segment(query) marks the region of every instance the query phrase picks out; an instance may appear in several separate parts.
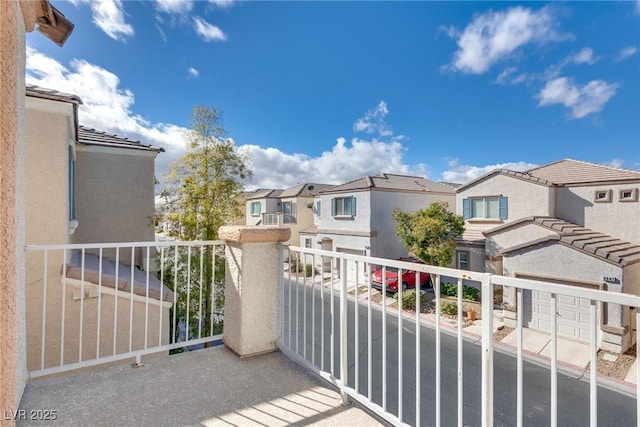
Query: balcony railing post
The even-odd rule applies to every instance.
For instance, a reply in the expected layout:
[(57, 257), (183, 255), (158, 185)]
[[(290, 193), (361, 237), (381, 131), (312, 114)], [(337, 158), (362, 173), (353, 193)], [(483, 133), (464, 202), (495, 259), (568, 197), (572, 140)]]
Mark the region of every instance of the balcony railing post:
[(341, 276), (340, 309), (340, 346), (339, 350), (340, 364), (340, 392), (343, 405), (349, 403), (345, 389), (348, 381), (348, 370), (347, 331), (347, 261), (342, 253), (340, 258)]
[(223, 334), (225, 345), (242, 357), (246, 357), (276, 350), (280, 331), (279, 319), (280, 311), (279, 300), (282, 278), (278, 244), (285, 242), (290, 236), (290, 228), (255, 226), (251, 227), (237, 226), (224, 226), (219, 229), (219, 237), (226, 242), (225, 297), (225, 318)]
[(482, 276), (482, 290), (481, 294), (482, 310), (482, 395), (481, 399), (482, 421), (482, 426), (493, 426), (493, 377), (494, 379), (493, 370), (494, 365), (493, 356), (493, 284), (491, 280), (492, 275), (487, 273)]

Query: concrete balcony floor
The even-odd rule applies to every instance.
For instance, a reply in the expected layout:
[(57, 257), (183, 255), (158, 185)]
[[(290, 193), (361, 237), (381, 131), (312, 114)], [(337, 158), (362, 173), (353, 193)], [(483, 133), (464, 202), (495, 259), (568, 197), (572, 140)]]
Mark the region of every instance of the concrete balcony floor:
[[(128, 363), (87, 369), (59, 376), (30, 381), (27, 386), (20, 407), (29, 419), (30, 410), (56, 410), (57, 420), (48, 423), (57, 425), (94, 426), (277, 426), (285, 425), (350, 426), (377, 426), (383, 424), (355, 403), (343, 407), (336, 389), (278, 352), (271, 353), (242, 360), (223, 345), (171, 356), (159, 355), (142, 358), (144, 367), (134, 368)], [(46, 425), (40, 420), (18, 420), (17, 425)]]

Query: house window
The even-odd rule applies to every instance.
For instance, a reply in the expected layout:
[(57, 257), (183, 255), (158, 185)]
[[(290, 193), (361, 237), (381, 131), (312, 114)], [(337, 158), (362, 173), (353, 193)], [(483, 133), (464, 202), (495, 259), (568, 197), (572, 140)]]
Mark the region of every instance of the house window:
[(469, 253), (470, 252), (462, 251), (458, 251), (456, 256), (457, 260), (456, 265), (457, 269), (462, 270), (470, 270)]
[(619, 193), (619, 201), (624, 202), (634, 202), (638, 201), (638, 190), (637, 188), (635, 189), (621, 189)]
[(508, 197), (496, 196), (491, 197), (479, 197), (463, 199), (463, 215), (465, 219), (508, 219)]
[(296, 223), (295, 218), (296, 203), (290, 201), (288, 202), (282, 202), (281, 207), (283, 215), (283, 222), (289, 224), (294, 224)]
[(316, 206), (316, 214), (318, 217), (319, 219), (321, 216), (321, 201), (317, 201)]
[(611, 200), (611, 190), (595, 190), (594, 195), (594, 202), (598, 202), (603, 203), (612, 201)]
[(332, 216), (337, 217), (355, 217), (356, 213), (356, 198), (352, 196), (351, 197), (339, 198), (332, 198)]
[(305, 238), (305, 248), (311, 248), (312, 246), (312, 239), (310, 238)]
[(253, 216), (257, 216), (261, 214), (261, 202), (252, 202), (250, 206), (251, 215)]

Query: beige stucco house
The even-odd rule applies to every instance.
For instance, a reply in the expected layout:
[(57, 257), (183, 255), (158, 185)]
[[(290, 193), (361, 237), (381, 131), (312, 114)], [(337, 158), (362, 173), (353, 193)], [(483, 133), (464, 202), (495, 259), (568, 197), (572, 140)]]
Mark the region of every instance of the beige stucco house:
[[(82, 102), (78, 96), (27, 85), (25, 125), (26, 159), (25, 181), (26, 245), (78, 243), (143, 242), (154, 241), (154, 159), (162, 149), (78, 125), (78, 105)], [(102, 250), (103, 260), (99, 259), (100, 250), (50, 250), (45, 263), (44, 252), (28, 252), (26, 258), (26, 297), (29, 302), (26, 313), (27, 365), (28, 370), (48, 368), (59, 364), (79, 361), (81, 355), (104, 356), (129, 350), (130, 341), (133, 349), (140, 349), (144, 344), (145, 324), (156, 325), (163, 321), (165, 334), (159, 336), (159, 327), (149, 328), (148, 342), (167, 343), (169, 336), (168, 322), (172, 293), (150, 275), (150, 310), (145, 310), (146, 270), (154, 271), (155, 251), (137, 248), (132, 255), (131, 248), (120, 248), (117, 259), (114, 249)], [(100, 341), (85, 339), (80, 346), (80, 327), (86, 330), (100, 330)], [(117, 315), (118, 325), (114, 330), (113, 322), (100, 322), (100, 318), (113, 320)]]
[(260, 189), (246, 193), (246, 225), (259, 225), (288, 227), (291, 231), (291, 236), (285, 244), (297, 245), (300, 240), (300, 232), (314, 223), (314, 199), (320, 191), (331, 186), (326, 184), (310, 183), (304, 183), (282, 190)]
[[(523, 172), (495, 170), (460, 187), (457, 192), (458, 213), (466, 218), (466, 231), (457, 248), (458, 267), (516, 277), (528, 278), (581, 287), (640, 294), (640, 171), (628, 170), (574, 160), (566, 159)], [(634, 316), (629, 308), (608, 304), (598, 310), (600, 325), (599, 342), (602, 348), (623, 353), (634, 343)], [(558, 329), (562, 336), (585, 341), (589, 339), (589, 301), (560, 295), (558, 302)], [(523, 298), (525, 322), (528, 327), (545, 330), (550, 326), (549, 304), (550, 294), (526, 291)], [(504, 289), (505, 318), (508, 324), (515, 322), (515, 291)]]

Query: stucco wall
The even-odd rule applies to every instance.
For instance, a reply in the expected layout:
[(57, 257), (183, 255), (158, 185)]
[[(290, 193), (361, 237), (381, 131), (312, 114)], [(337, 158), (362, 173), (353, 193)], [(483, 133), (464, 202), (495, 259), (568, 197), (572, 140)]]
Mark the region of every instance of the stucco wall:
[[(556, 213), (557, 217), (612, 236), (631, 242), (640, 243), (640, 201), (628, 202), (621, 202), (619, 198), (620, 189), (635, 189), (640, 192), (640, 184), (634, 184), (602, 185), (579, 187), (565, 187), (557, 189)], [(594, 202), (594, 194), (595, 190), (611, 190), (611, 197), (610, 202)]]
[[(81, 305), (81, 299), (74, 299), (74, 293), (80, 295), (81, 287), (79, 281), (69, 280), (64, 287), (61, 274), (48, 274), (46, 298), (46, 330), (44, 368), (60, 365), (63, 300), (64, 300), (64, 364), (78, 362), (82, 350), (82, 360), (95, 359), (97, 354), (98, 318), (100, 326), (100, 356), (113, 355), (115, 297), (113, 289), (103, 288), (99, 302), (96, 292), (92, 298), (88, 296), (90, 290), (97, 291), (98, 287), (86, 281), (83, 288), (87, 296)], [(28, 301), (27, 310), (27, 340), (28, 344), (27, 365), (29, 370), (41, 369), (42, 331), (42, 306), (44, 295), (44, 280), (41, 267), (38, 271), (30, 269), (26, 292)], [(148, 347), (169, 343), (169, 304), (165, 302), (163, 309), (157, 300), (150, 300), (147, 321), (147, 340)], [(129, 320), (131, 298), (128, 293), (119, 291), (117, 301), (116, 354), (129, 352)], [(142, 297), (134, 296), (133, 309), (132, 350), (144, 349), (145, 327), (145, 304)], [(29, 263), (42, 265), (43, 253), (31, 252), (27, 256)], [(81, 346), (80, 329), (81, 317), (83, 330)], [(162, 321), (162, 336), (158, 334)]]
[(499, 231), (486, 237), (485, 244), (486, 251), (488, 256), (499, 256), (501, 250), (548, 236), (558, 234), (553, 231), (531, 223), (524, 223), (502, 231)]
[(503, 259), (505, 276), (514, 276), (518, 274), (526, 274), (562, 278), (569, 280), (593, 283), (601, 283), (604, 276), (611, 277), (616, 277), (622, 280), (620, 267), (560, 244), (537, 245), (529, 250), (524, 250), (507, 254)]
[(456, 248), (456, 253), (454, 253), (454, 257), (450, 266), (452, 268), (457, 268), (457, 252), (469, 252), (469, 271), (485, 272), (485, 252), (484, 247), (472, 245), (459, 244)]
[(461, 191), (456, 195), (457, 211), (459, 215), (463, 215), (463, 199), (471, 197), (492, 196), (504, 196), (508, 197), (508, 218), (503, 221), (497, 220), (496, 223), (507, 223), (528, 216), (536, 215), (539, 216), (553, 216), (554, 212), (554, 189), (546, 186), (523, 180), (516, 178), (498, 174)]
[(16, 409), (22, 396), (27, 377), (26, 364), (26, 348), (24, 314), (24, 185), (24, 140), (23, 129), (24, 125), (25, 61), (25, 30), (32, 30), (35, 20), (33, 2), (8, 2), (2, 1), (0, 5), (0, 186), (0, 285), (3, 289), (0, 293), (0, 366), (0, 376), (2, 383), (0, 390), (0, 408), (6, 411)]
[(623, 275), (622, 279), (624, 286), (624, 292), (640, 296), (640, 263), (637, 263), (626, 266), (623, 270)]
[[(77, 150), (75, 195), (76, 195), (76, 214), (79, 224), (74, 236), (74, 243), (97, 243), (120, 242), (151, 241), (155, 239), (153, 222), (154, 218), (154, 168), (155, 152), (142, 152), (137, 150), (107, 149), (96, 150), (95, 148), (78, 145)], [(130, 251), (120, 250), (120, 261), (131, 264)], [(142, 265), (142, 261), (136, 258), (136, 264)]]
[(27, 97), (26, 107), (26, 244), (62, 244), (70, 242), (68, 233), (69, 213), (69, 142), (73, 140), (73, 130), (69, 127), (73, 120), (73, 108), (72, 104), (37, 98)]
[[(321, 229), (334, 230), (346, 230), (360, 232), (369, 232), (371, 229), (371, 192), (367, 191), (359, 191), (357, 192), (349, 193), (329, 194), (321, 196), (321, 207), (322, 211), (321, 224)], [(352, 196), (356, 196), (356, 215), (352, 218), (338, 218), (331, 215), (332, 198), (347, 198)]]

